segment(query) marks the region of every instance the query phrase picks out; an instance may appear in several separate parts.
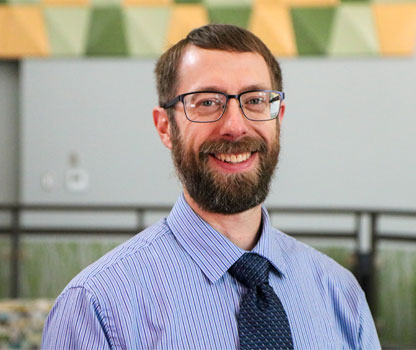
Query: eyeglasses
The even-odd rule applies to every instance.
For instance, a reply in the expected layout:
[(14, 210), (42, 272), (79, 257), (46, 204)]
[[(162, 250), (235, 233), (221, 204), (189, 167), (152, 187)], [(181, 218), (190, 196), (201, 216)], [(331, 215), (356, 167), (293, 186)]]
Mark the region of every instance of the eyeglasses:
[(228, 101), (232, 98), (237, 99), (243, 114), (248, 120), (257, 121), (265, 121), (277, 118), (279, 115), (281, 104), (285, 96), (284, 92), (272, 90), (249, 90), (236, 95), (230, 95), (222, 92), (208, 91), (189, 92), (179, 95), (161, 107), (165, 109), (169, 109), (179, 102), (183, 103), (185, 115), (189, 121), (200, 123), (206, 123), (218, 121), (223, 115), (227, 107)]

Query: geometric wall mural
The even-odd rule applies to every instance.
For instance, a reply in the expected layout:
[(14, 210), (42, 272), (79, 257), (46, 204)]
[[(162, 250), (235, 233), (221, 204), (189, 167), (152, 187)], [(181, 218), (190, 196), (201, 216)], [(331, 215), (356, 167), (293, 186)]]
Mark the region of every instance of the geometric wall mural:
[(306, 56), (409, 56), (414, 54), (416, 42), (416, 0), (207, 0), (0, 0), (0, 59), (28, 57), (126, 56), (133, 57), (158, 57), (165, 49), (185, 36), (191, 29), (210, 23), (230, 23), (249, 29), (265, 41), (275, 55), (279, 57)]

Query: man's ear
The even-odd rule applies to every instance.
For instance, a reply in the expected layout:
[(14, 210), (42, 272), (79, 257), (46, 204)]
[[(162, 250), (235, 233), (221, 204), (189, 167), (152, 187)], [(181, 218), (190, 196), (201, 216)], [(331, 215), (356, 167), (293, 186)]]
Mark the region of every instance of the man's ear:
[(281, 126), (285, 112), (285, 104), (283, 101), (280, 107), (280, 110), (278, 120), (279, 118), (279, 123)]
[(162, 142), (167, 148), (172, 149), (172, 144), (170, 134), (170, 127), (169, 118), (165, 109), (161, 107), (155, 107), (153, 110), (153, 116), (154, 124), (156, 128), (160, 138)]

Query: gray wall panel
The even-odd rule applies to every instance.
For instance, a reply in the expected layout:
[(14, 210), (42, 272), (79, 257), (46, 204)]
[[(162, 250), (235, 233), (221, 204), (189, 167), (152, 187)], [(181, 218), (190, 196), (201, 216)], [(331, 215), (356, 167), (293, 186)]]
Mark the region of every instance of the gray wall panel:
[[(26, 61), (23, 66), (23, 98), (25, 102), (23, 108), (24, 121), (23, 130), (23, 167), (22, 198), (24, 202), (95, 203), (131, 203), (144, 204), (173, 202), (180, 190), (170, 166), (170, 153), (161, 147), (157, 134), (153, 126), (152, 109), (156, 101), (153, 79), (153, 61), (113, 60), (73, 61)], [(85, 192), (70, 192), (65, 185), (66, 172), (71, 168), (70, 159), (73, 153), (78, 155), (79, 167), (88, 172), (90, 185)], [(45, 191), (40, 185), (42, 176), (47, 173), (53, 177), (54, 183), (51, 190)]]
[(17, 179), (18, 173), (18, 63), (9, 61), (0, 61), (0, 203), (13, 203), (17, 200), (18, 192), (18, 183)]
[[(154, 61), (116, 60), (28, 60), (23, 63), (22, 198), (24, 202), (172, 204), (180, 190), (172, 168), (169, 152), (161, 144), (153, 126), (151, 111), (156, 102), (153, 74)], [(283, 125), (281, 161), (268, 203), (275, 205), (299, 205), (416, 208), (416, 164), (414, 155), (416, 140), (413, 135), (416, 129), (414, 87), (416, 72), (415, 59), (297, 59), (282, 61), (287, 97), (287, 111)], [(65, 173), (72, 167), (69, 160), (72, 153), (78, 154), (79, 167), (89, 172), (90, 185), (85, 192), (70, 192), (65, 185)], [(47, 192), (40, 185), (43, 174), (49, 174), (56, 181)]]
[(283, 153), (274, 193), (271, 198), (271, 202), (292, 205), (320, 205), (410, 208), (416, 208), (416, 159), (414, 155), (416, 150), (416, 100), (414, 96), (414, 83), (416, 79), (416, 60), (396, 59), (326, 60), (310, 59), (284, 62), (283, 69), (285, 73), (287, 97), (287, 113), (283, 129)]

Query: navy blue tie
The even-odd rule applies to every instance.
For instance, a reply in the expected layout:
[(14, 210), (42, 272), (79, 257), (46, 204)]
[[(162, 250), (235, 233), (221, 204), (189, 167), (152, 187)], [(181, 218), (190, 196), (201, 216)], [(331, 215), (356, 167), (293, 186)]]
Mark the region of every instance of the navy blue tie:
[(241, 350), (266, 349), (293, 350), (293, 342), (288, 319), (285, 311), (281, 302), (268, 282), (270, 264), (268, 260), (254, 253), (245, 253), (229, 270), (231, 275), (248, 288), (247, 292), (242, 298), (240, 305), (240, 311), (238, 317), (238, 327)]

